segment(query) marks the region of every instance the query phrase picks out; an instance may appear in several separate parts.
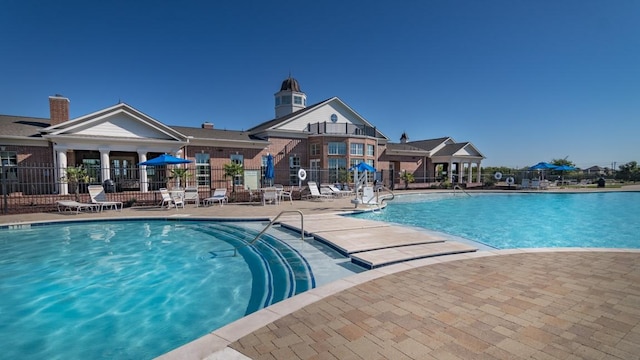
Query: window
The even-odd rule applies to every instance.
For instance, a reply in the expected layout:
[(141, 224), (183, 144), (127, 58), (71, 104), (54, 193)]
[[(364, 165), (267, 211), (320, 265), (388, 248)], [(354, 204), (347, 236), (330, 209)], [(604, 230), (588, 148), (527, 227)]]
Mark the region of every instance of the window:
[(375, 156), (375, 146), (373, 145), (368, 144), (367, 147), (367, 156)]
[(300, 157), (296, 156), (290, 156), (289, 161), (289, 172), (290, 176), (289, 185), (295, 185), (299, 183), (298, 178), (298, 172), (300, 168), (301, 163), (300, 162)]
[(330, 142), (328, 145), (328, 155), (346, 155), (346, 144), (341, 142)]
[[(237, 164), (238, 164), (243, 167), (243, 155), (241, 154), (232, 154), (230, 157), (231, 162)], [(243, 185), (243, 176), (241, 175), (237, 175), (233, 180), (235, 185)]]
[(294, 104), (298, 105), (302, 105), (302, 97), (300, 96), (294, 96)]
[(331, 158), (328, 160), (329, 172), (329, 182), (335, 183), (336, 182), (342, 182), (343, 180), (342, 178), (347, 174), (346, 165), (346, 158)]
[(9, 181), (17, 181), (17, 153), (12, 151), (2, 151), (0, 154), (0, 160), (2, 164), (0, 171), (6, 171), (6, 174), (0, 173), (3, 177), (5, 179)]
[(365, 160), (365, 163), (375, 168), (374, 164), (374, 160), (370, 159), (366, 159), (368, 160)]
[(363, 159), (357, 158), (351, 158), (350, 161), (350, 167), (356, 166), (357, 165), (362, 162), (363, 162)]
[(197, 185), (210, 185), (210, 155), (207, 153), (195, 153), (196, 165), (196, 179)]
[(281, 104), (281, 98), (278, 96), (276, 96), (275, 99), (275, 105), (278, 106)]
[(315, 156), (320, 155), (320, 144), (319, 144), (314, 143), (310, 144), (310, 155)]
[(365, 155), (364, 154), (364, 144), (360, 143), (351, 143), (350, 146), (350, 155), (361, 156)]
[(287, 96), (283, 96), (282, 99), (282, 104), (289, 105), (287, 104), (291, 104), (291, 97)]

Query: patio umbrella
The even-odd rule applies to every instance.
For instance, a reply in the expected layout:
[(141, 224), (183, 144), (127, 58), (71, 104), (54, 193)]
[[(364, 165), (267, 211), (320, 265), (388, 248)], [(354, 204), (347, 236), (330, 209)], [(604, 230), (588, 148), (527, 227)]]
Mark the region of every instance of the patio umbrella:
[(267, 162), (265, 172), (265, 179), (269, 180), (270, 185), (271, 181), (275, 178), (274, 159), (272, 155), (268, 153), (267, 158)]
[(576, 168), (572, 166), (566, 165), (561, 165), (556, 167), (552, 170), (559, 171), (561, 171), (561, 176), (562, 184), (564, 184), (564, 171), (571, 171), (576, 170)]
[[(536, 164), (530, 167), (529, 166), (529, 170), (538, 170), (542, 171), (552, 169), (554, 169), (558, 166), (545, 162), (540, 162)], [(542, 179), (544, 179), (544, 173), (542, 173)]]
[(186, 159), (178, 158), (174, 156), (168, 154), (164, 154), (157, 157), (147, 161), (141, 162), (137, 165), (158, 166), (176, 164), (181, 164), (190, 163), (193, 161)]

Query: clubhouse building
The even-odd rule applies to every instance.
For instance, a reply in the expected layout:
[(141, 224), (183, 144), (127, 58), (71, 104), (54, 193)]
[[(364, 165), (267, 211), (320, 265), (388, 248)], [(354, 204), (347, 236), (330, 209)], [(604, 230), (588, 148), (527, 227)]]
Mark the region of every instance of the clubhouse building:
[[(449, 137), (412, 141), (404, 133), (399, 142), (393, 142), (378, 128), (336, 96), (310, 105), (297, 80), (290, 77), (283, 81), (275, 95), (275, 117), (243, 131), (216, 129), (213, 124), (205, 122), (199, 127), (167, 125), (172, 119), (155, 119), (126, 103), (120, 103), (73, 119), (69, 118), (70, 100), (60, 95), (49, 96), (50, 118), (37, 118), (22, 116), (0, 115), (0, 156), (3, 180), (8, 193), (18, 193), (22, 195), (68, 194), (67, 184), (61, 181), (67, 168), (82, 165), (88, 170), (93, 183), (103, 183), (108, 180), (115, 184), (117, 191), (151, 192), (167, 184), (167, 172), (155, 167), (137, 165), (165, 153), (191, 160), (186, 166), (192, 173), (189, 179), (190, 184), (209, 189), (234, 185), (247, 190), (263, 186), (267, 155), (273, 155), (275, 167), (275, 184), (299, 185), (299, 169), (305, 169), (309, 181), (340, 183), (349, 181), (348, 167), (364, 162), (376, 168), (378, 180), (389, 188), (404, 186), (399, 176), (406, 171), (412, 173), (416, 180), (412, 187), (428, 187), (444, 182), (472, 185), (480, 183), (481, 153), (471, 142), (457, 142)], [(243, 167), (244, 173), (231, 181), (221, 170), (228, 163), (237, 163)]]

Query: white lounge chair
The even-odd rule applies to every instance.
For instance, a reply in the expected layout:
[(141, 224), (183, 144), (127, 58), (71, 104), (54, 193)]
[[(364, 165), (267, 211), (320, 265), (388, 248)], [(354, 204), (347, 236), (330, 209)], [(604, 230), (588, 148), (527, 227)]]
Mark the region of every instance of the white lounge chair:
[(343, 196), (353, 195), (353, 192), (349, 190), (342, 190), (338, 188), (334, 185), (329, 184), (327, 187), (329, 189), (333, 192), (333, 194), (340, 197)]
[(219, 202), (222, 207), (224, 205), (223, 204), (228, 202), (228, 198), (226, 195), (227, 189), (225, 188), (219, 188), (221, 189), (216, 189), (214, 190), (214, 194), (210, 197), (203, 199), (203, 205), (208, 206), (217, 202)]
[(97, 204), (100, 206), (99, 210), (101, 211), (105, 208), (115, 209), (119, 211), (123, 209), (123, 202), (114, 201), (110, 201), (106, 199), (106, 194), (102, 185), (89, 185), (88, 190), (93, 204)]
[(333, 195), (329, 194), (322, 194), (318, 188), (317, 183), (315, 182), (309, 181), (307, 184), (310, 191), (310, 195), (309, 198), (314, 199), (324, 200), (326, 199), (331, 200), (333, 199)]
[(199, 207), (199, 202), (200, 204), (198, 189), (197, 187), (186, 187), (184, 193), (184, 199), (183, 199), (185, 203), (191, 202), (195, 202), (196, 207)]
[(101, 208), (99, 204), (89, 203), (81, 203), (76, 201), (66, 200), (61, 200), (56, 202), (57, 206), (59, 212), (76, 210), (75, 211), (77, 215), (81, 210), (97, 211)]
[(523, 179), (522, 180), (521, 189), (529, 189), (530, 187), (530, 179), (525, 179), (527, 178)]

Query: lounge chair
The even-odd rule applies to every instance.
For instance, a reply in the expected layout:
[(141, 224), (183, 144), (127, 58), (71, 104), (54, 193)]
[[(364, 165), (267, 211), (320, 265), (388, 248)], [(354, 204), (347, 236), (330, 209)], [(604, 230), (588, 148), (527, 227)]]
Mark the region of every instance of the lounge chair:
[(275, 187), (267, 187), (269, 188), (264, 188), (262, 192), (262, 205), (264, 206), (268, 202), (277, 205), (279, 204), (279, 198), (278, 189)]
[(184, 203), (193, 202), (195, 203), (196, 207), (198, 207), (200, 202), (199, 197), (199, 195), (197, 187), (186, 187), (184, 193)]
[(331, 190), (333, 194), (339, 197), (344, 196), (353, 195), (353, 192), (349, 190), (341, 190), (334, 185), (327, 185), (327, 188)]
[(222, 207), (224, 205), (223, 204), (228, 202), (228, 198), (226, 195), (227, 190), (226, 188), (222, 188), (220, 189), (216, 189), (214, 190), (214, 194), (210, 197), (203, 199), (203, 205), (208, 206), (217, 202), (219, 202)]
[(88, 188), (92, 203), (100, 205), (100, 210), (101, 212), (104, 208), (108, 208), (118, 210), (119, 205), (119, 212), (123, 207), (123, 202), (113, 201), (107, 201), (106, 194), (102, 185), (89, 185)]
[(288, 198), (291, 204), (293, 204), (292, 199), (292, 192), (290, 191), (284, 190), (284, 186), (281, 184), (275, 184), (274, 187), (278, 190), (278, 194), (279, 200), (281, 203), (283, 199)]
[(170, 192), (167, 188), (160, 188), (159, 191), (162, 197), (162, 201), (159, 207), (163, 207), (166, 205), (168, 209), (172, 206), (176, 207), (176, 210), (180, 206), (184, 207), (184, 192), (180, 191), (174, 191)]
[(530, 179), (525, 179), (527, 178), (523, 179), (522, 178), (521, 189), (529, 189), (530, 187)]
[(76, 201), (66, 200), (61, 200), (56, 202), (57, 206), (59, 212), (75, 210), (77, 215), (81, 210), (97, 211), (101, 208), (99, 204), (89, 203), (81, 203)]
[(322, 194), (318, 188), (317, 183), (315, 182), (309, 181), (307, 184), (310, 191), (309, 199), (316, 199), (323, 200), (327, 199), (331, 200), (333, 199), (333, 195), (329, 194)]

